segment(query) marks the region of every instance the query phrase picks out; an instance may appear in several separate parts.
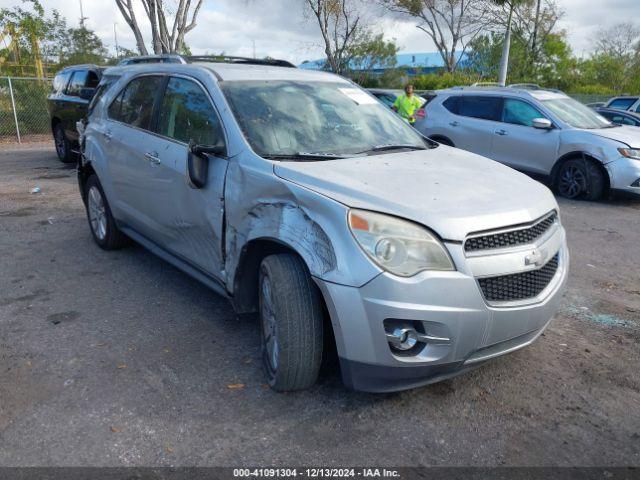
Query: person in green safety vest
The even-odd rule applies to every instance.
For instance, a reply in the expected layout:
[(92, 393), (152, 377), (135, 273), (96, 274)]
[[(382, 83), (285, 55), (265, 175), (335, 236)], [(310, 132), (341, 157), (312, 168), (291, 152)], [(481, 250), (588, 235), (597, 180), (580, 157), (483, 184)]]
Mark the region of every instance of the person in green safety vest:
[(421, 100), (413, 94), (414, 88), (412, 84), (407, 84), (404, 88), (405, 93), (398, 96), (393, 105), (392, 109), (397, 112), (399, 116), (407, 120), (412, 124), (416, 122), (415, 111), (421, 107)]

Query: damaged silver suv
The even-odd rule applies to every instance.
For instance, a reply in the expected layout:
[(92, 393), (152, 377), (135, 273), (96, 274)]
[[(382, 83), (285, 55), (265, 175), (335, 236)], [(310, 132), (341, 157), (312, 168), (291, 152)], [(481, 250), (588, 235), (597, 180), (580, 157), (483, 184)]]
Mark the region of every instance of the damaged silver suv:
[(556, 310), (569, 268), (569, 257), (556, 201), (546, 187), (499, 163), (427, 140), (359, 87), (333, 74), (295, 69), (283, 62), (218, 57), (193, 59), (180, 64), (155, 64), (115, 67), (104, 73), (119, 78), (97, 101), (82, 136), (83, 156), (79, 169), (79, 183), (93, 237), (102, 249), (116, 249), (132, 239), (230, 299), (238, 313), (259, 312), (265, 373), (269, 383), (278, 392), (308, 388), (316, 381), (327, 344), (335, 340), (344, 383), (354, 389), (378, 392), (400, 390), (442, 380), (475, 367), (492, 358), (531, 344), (545, 329)]

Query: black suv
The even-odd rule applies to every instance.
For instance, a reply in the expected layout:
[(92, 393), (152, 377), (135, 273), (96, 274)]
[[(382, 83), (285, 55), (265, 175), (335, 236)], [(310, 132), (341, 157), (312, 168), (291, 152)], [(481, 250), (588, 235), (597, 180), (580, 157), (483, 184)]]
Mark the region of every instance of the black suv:
[(76, 129), (76, 123), (86, 115), (88, 107), (102, 76), (103, 68), (95, 65), (79, 65), (68, 67), (60, 71), (55, 77), (53, 83), (53, 90), (48, 97), (48, 104), (51, 122), (51, 126), (57, 154), (62, 162), (69, 163), (75, 161), (78, 150), (78, 133)]

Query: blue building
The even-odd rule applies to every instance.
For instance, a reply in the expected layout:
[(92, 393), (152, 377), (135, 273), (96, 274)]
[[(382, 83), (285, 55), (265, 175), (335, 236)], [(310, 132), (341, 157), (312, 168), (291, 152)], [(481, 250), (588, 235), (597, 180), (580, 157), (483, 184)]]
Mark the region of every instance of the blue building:
[[(403, 69), (408, 76), (412, 76), (439, 72), (446, 67), (441, 56), (438, 52), (427, 52), (425, 53), (404, 53), (396, 55), (396, 64), (394, 68)], [(306, 61), (299, 65), (299, 68), (313, 70), (323, 70), (326, 60), (321, 58), (320, 60)], [(371, 73), (378, 74), (382, 74), (388, 68), (385, 66), (374, 66)], [(457, 55), (458, 60), (462, 57), (460, 51)], [(463, 63), (466, 58), (466, 54), (462, 61)], [(358, 69), (355, 66), (354, 70)]]

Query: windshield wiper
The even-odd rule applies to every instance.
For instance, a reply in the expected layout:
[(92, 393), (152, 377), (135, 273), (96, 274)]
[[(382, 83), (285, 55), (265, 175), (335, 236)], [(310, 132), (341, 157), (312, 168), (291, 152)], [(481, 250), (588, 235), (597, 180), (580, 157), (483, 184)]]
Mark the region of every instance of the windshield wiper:
[(406, 149), (417, 150), (426, 150), (428, 147), (411, 144), (381, 144), (383, 145), (378, 145), (364, 151), (358, 153), (364, 154), (362, 153), (380, 152), (394, 150)]
[(293, 160), (312, 161), (327, 160), (342, 159), (346, 157), (345, 155), (330, 153), (319, 153), (297, 152), (299, 153), (285, 154), (267, 154), (261, 155), (263, 158), (273, 160)]

